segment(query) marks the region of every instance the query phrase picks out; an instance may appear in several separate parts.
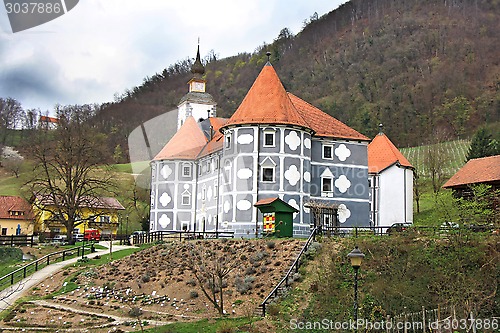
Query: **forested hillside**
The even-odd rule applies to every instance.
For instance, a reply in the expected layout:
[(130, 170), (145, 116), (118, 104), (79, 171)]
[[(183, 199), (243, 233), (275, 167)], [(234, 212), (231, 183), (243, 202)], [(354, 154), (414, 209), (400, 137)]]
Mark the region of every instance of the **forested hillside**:
[[(208, 90), (218, 103), (219, 116), (230, 116), (239, 104), (266, 60), (265, 52), (272, 52), (271, 60), (287, 90), (310, 102), (369, 136), (373, 136), (378, 129), (378, 123), (384, 123), (384, 131), (401, 147), (422, 144), (438, 130), (451, 138), (469, 136), (480, 124), (500, 121), (500, 2), (484, 0), (354, 0), (320, 18), (312, 16), (302, 31), (295, 36), (285, 27), (272, 44), (260, 46), (253, 54), (243, 54), (219, 60), (213, 52), (205, 58), (207, 70), (206, 75)], [(120, 119), (126, 119), (127, 123), (122, 124), (127, 130), (158, 114), (174, 108), (187, 89), (186, 83), (190, 78), (190, 60), (185, 60), (171, 66), (162, 73), (146, 78), (143, 85), (126, 92), (119, 103), (104, 108), (103, 116), (116, 126)]]
[[(256, 46), (256, 52), (239, 54), (229, 58), (218, 59), (216, 49), (205, 55), (207, 89), (218, 103), (218, 115), (228, 117), (235, 111), (267, 59), (265, 52), (271, 51), (271, 60), (287, 90), (306, 100), (370, 137), (376, 134), (379, 122), (384, 124), (384, 130), (398, 147), (422, 145), (436, 137), (450, 139), (470, 137), (480, 125), (488, 123), (499, 128), (500, 118), (500, 0), (353, 0), (321, 17), (314, 15), (306, 19), (303, 30), (295, 35), (285, 27), (271, 44)], [(193, 59), (187, 58), (165, 68), (162, 73), (147, 74), (142, 85), (127, 90), (112, 103), (100, 106), (97, 112), (97, 123), (108, 136), (110, 152), (119, 145), (125, 158), (128, 134), (141, 123), (174, 108), (187, 91), (187, 83), (191, 77), (190, 68)], [(212, 45), (201, 45), (202, 51), (217, 47)]]

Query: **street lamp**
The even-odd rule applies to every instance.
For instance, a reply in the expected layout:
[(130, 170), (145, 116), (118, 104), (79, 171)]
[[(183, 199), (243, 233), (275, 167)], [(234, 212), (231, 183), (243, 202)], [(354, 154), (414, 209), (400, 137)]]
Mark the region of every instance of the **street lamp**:
[(358, 286), (358, 271), (365, 256), (359, 249), (356, 245), (355, 249), (350, 252), (347, 256), (350, 260), (351, 261), (351, 265), (353, 268), (355, 272), (354, 281), (354, 321), (355, 325), (357, 325), (358, 309), (357, 295), (358, 291), (357, 292)]

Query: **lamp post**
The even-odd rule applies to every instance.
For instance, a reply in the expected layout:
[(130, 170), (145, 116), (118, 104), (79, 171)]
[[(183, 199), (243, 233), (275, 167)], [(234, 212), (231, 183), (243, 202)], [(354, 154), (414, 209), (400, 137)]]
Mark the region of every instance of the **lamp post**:
[(129, 216), (127, 214), (126, 219), (126, 240), (125, 244), (128, 245), (130, 245), (128, 231)]
[[(357, 299), (358, 295), (358, 271), (365, 256), (359, 249), (358, 246), (355, 246), (355, 249), (350, 252), (347, 256), (350, 260), (351, 261), (351, 265), (353, 268), (355, 272), (354, 281), (354, 307), (353, 305), (354, 313), (354, 322), (356, 326), (357, 324), (358, 310), (358, 304)], [(356, 329), (357, 331), (357, 326)]]

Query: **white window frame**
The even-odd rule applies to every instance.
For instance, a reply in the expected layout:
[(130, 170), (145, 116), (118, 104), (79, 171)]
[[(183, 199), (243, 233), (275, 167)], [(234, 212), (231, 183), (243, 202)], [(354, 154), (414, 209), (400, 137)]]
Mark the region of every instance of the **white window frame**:
[(202, 192), (202, 201), (206, 201), (207, 197), (207, 190), (205, 185), (203, 185)]
[(232, 145), (231, 138), (232, 137), (231, 133), (228, 133), (225, 137), (225, 149), (231, 149), (231, 143)]
[[(322, 196), (329, 196), (327, 197), (333, 196), (333, 177), (326, 176), (322, 176), (324, 177), (321, 177), (321, 192)], [(330, 182), (330, 190), (328, 191), (324, 190), (325, 180), (329, 180)]]
[[(181, 196), (181, 205), (184, 206), (191, 206), (191, 193), (187, 190), (183, 192)], [(185, 204), (184, 199), (188, 198), (188, 203), (186, 203)]]
[[(264, 134), (263, 147), (270, 148), (271, 148), (276, 146), (276, 135), (275, 131), (267, 130), (265, 130), (263, 134)], [(266, 139), (268, 135), (271, 135), (272, 137), (272, 144), (267, 144), (267, 140)]]
[[(182, 167), (182, 173), (183, 177), (191, 177), (192, 171), (192, 166), (189, 164), (183, 164)], [(188, 171), (186, 174), (186, 170)]]
[[(265, 183), (274, 183), (275, 181), (275, 167), (267, 166), (261, 166), (261, 181)], [(265, 180), (264, 178), (265, 174), (265, 170), (271, 170), (272, 172), (272, 180)]]
[(104, 215), (100, 216), (100, 223), (111, 223), (111, 216), (109, 215)]
[[(260, 178), (261, 182), (266, 183), (275, 183), (276, 181), (276, 164), (270, 157), (266, 157), (262, 162), (260, 165)], [(272, 169), (272, 180), (264, 180), (264, 170), (267, 169)]]
[[(322, 148), (322, 158), (326, 160), (333, 160), (334, 148), (333, 144), (331, 144), (323, 143)], [(325, 154), (325, 148), (328, 148), (326, 147), (330, 148), (330, 152), (331, 156), (330, 157), (326, 157)]]

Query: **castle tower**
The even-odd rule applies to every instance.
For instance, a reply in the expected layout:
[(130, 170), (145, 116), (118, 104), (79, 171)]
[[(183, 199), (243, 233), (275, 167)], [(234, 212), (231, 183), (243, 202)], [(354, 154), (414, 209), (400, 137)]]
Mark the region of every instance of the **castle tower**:
[(199, 44), (198, 46), (196, 59), (192, 66), (191, 71), (193, 75), (192, 79), (188, 83), (189, 87), (189, 91), (180, 101), (178, 105), (178, 118), (177, 131), (184, 124), (188, 117), (193, 116), (196, 121), (210, 117), (216, 117), (216, 102), (210, 94), (206, 92), (206, 81), (203, 77), (205, 70), (200, 58)]

